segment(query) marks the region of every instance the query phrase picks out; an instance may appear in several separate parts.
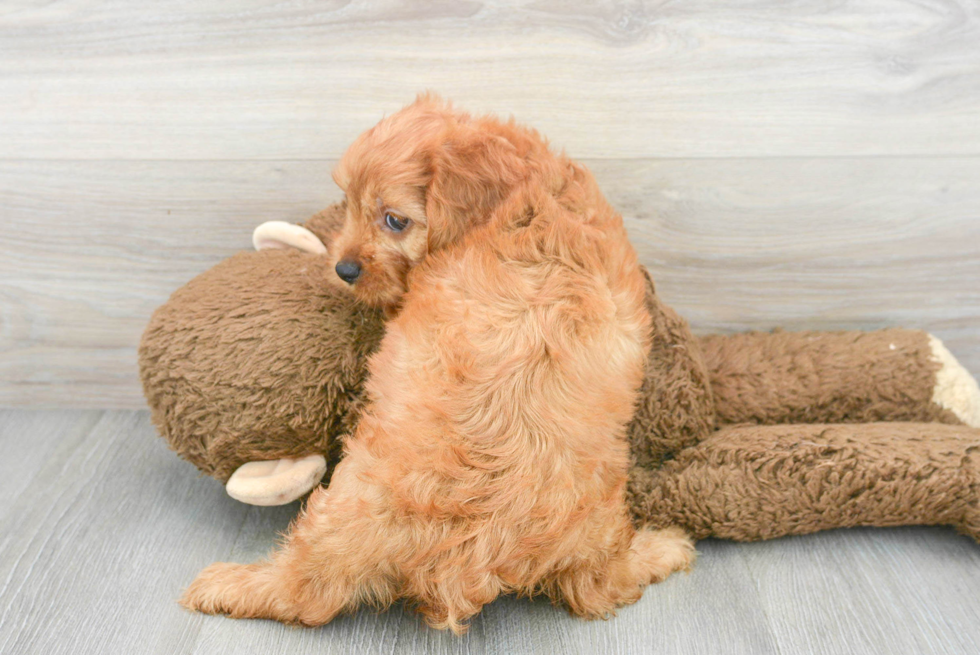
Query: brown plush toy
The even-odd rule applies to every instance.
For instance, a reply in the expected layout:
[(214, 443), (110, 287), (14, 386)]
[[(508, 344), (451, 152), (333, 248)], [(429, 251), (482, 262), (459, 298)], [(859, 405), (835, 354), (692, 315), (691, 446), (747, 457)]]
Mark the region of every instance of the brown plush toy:
[[(763, 539), (836, 527), (864, 525), (949, 524), (980, 540), (980, 388), (936, 338), (920, 331), (761, 333), (695, 338), (682, 318), (660, 302), (648, 277), (648, 307), (654, 319), (654, 338), (640, 399), (628, 434), (633, 457), (628, 499), (637, 523), (683, 526), (698, 538)], [(339, 204), (311, 218), (304, 227), (274, 221), (258, 227), (253, 239), (260, 252), (238, 254), (189, 282), (155, 313), (140, 345), (141, 375), (154, 422), (173, 449), (206, 473), (226, 483), (227, 493), (244, 502), (268, 506), (294, 501), (319, 484), (339, 455), (339, 437), (351, 433), (359, 412), (367, 358), (382, 339), (383, 315), (359, 305), (325, 279), (330, 275), (324, 246), (344, 218)]]

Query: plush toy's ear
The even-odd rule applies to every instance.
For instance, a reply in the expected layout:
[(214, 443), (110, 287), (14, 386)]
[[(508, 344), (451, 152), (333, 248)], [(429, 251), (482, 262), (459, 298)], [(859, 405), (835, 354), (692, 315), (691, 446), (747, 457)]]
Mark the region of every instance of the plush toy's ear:
[(284, 249), (295, 248), (305, 252), (316, 254), (327, 254), (327, 248), (317, 236), (305, 227), (281, 221), (269, 221), (258, 226), (253, 233), (253, 245), (256, 250), (274, 249)]
[(276, 460), (247, 462), (238, 468), (231, 476), (226, 484), (226, 492), (233, 498), (247, 504), (262, 506), (275, 506), (287, 504), (301, 497), (320, 483), (326, 471), (326, 460), (322, 455), (317, 454), (297, 459), (284, 458)]

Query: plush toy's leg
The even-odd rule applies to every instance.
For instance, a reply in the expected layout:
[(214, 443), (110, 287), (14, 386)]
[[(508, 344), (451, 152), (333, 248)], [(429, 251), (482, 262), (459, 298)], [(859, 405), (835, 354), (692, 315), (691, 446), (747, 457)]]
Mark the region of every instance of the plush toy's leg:
[(771, 424), (894, 421), (942, 422), (980, 427), (980, 389), (971, 375), (959, 364), (938, 339), (922, 331), (891, 329), (869, 332), (756, 332), (727, 336), (710, 336), (699, 339), (704, 358), (709, 371), (719, 425), (746, 423)]
[(933, 361), (938, 362), (940, 367), (936, 374), (936, 381), (932, 399), (933, 403), (950, 411), (967, 426), (980, 427), (980, 387), (974, 377), (959, 363), (938, 338), (929, 334), (929, 341)]
[(226, 482), (226, 492), (233, 498), (245, 503), (261, 506), (273, 506), (287, 504), (301, 497), (318, 485), (323, 478), (326, 471), (326, 459), (321, 455), (316, 454), (297, 459), (284, 458), (276, 460), (247, 462), (238, 468)]
[(980, 429), (932, 423), (878, 423), (870, 424), (743, 426), (723, 428), (697, 445), (683, 450), (659, 469), (635, 469), (631, 472), (630, 501), (637, 522), (658, 526), (679, 525), (700, 539), (711, 536), (742, 541), (765, 539), (838, 527), (931, 524), (951, 525), (980, 541)]

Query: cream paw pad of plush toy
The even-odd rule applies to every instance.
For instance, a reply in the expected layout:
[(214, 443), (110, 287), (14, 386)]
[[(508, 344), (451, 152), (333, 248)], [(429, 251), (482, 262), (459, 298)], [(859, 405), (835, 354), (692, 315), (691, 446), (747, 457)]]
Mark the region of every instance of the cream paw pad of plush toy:
[(933, 361), (940, 365), (936, 373), (936, 380), (932, 401), (937, 405), (950, 411), (966, 425), (980, 429), (980, 386), (977, 381), (950, 352), (936, 336), (929, 334), (929, 343)]

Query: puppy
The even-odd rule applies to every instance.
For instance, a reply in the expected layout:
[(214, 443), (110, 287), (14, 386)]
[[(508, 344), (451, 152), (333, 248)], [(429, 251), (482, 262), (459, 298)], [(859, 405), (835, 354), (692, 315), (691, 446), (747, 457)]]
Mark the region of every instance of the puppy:
[(643, 587), (693, 563), (692, 541), (681, 530), (635, 530), (623, 502), (629, 459), (624, 429), (630, 418), (649, 346), (650, 319), (644, 308), (644, 282), (620, 216), (610, 208), (587, 169), (552, 151), (534, 131), (492, 118), (472, 118), (427, 95), (358, 137), (336, 169), (335, 180), (346, 193), (348, 219), (334, 246), (337, 274), (363, 301), (387, 308), (393, 316), (378, 352), (370, 359), (369, 404), (327, 488), (317, 488), (280, 547), (266, 561), (249, 565), (219, 563), (206, 568), (185, 592), (182, 605), (200, 611), (318, 626), (364, 603), (384, 607), (401, 597), (415, 603), (431, 626), (464, 632), (469, 618), (502, 593), (545, 594), (586, 618), (604, 617), (641, 596)]

